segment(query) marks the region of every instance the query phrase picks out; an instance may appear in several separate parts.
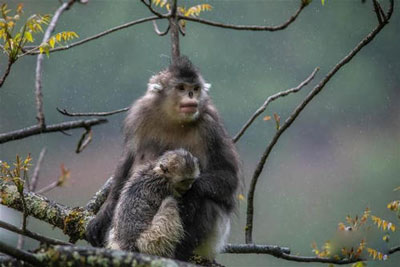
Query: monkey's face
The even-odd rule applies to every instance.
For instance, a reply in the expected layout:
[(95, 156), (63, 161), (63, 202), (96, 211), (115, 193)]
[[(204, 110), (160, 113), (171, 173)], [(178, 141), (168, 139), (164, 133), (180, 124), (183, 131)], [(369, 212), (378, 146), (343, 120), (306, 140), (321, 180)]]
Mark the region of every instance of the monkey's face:
[(166, 112), (172, 120), (178, 121), (180, 123), (187, 123), (195, 121), (198, 119), (201, 113), (201, 107), (203, 103), (204, 94), (203, 89), (202, 83), (198, 82), (193, 83), (179, 82), (171, 82), (171, 84), (166, 92), (167, 96), (164, 107)]

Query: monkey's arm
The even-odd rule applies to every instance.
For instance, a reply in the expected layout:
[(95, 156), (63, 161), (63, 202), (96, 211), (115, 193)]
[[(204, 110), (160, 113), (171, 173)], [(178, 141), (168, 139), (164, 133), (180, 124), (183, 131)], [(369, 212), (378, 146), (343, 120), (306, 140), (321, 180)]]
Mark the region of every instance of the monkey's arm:
[(125, 151), (118, 165), (114, 174), (113, 180), (113, 184), (110, 192), (105, 202), (102, 207), (99, 211), (94, 219), (90, 221), (86, 229), (86, 237), (89, 242), (94, 246), (104, 246), (105, 237), (108, 230), (110, 226), (113, 215), (114, 210), (119, 198), (120, 192), (129, 176), (130, 170), (133, 165), (134, 161), (134, 154), (130, 151)]

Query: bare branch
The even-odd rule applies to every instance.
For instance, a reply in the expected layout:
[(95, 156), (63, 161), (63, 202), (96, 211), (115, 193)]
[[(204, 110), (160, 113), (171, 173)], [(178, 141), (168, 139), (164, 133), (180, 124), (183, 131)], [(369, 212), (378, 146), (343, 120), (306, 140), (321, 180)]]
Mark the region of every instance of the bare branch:
[(11, 60), (11, 58), (9, 58), (8, 63), (6, 67), (6, 69), (3, 75), (0, 79), (0, 88), (2, 87), (4, 83), (10, 72), (11, 68), (11, 67), (15, 61)]
[(167, 29), (163, 32), (160, 31), (156, 22), (156, 21), (153, 20), (153, 24), (154, 30), (155, 31), (157, 35), (162, 36), (164, 36), (169, 32), (170, 26), (168, 25)]
[(274, 256), (274, 257), (284, 259), (289, 261), (302, 262), (315, 262), (336, 264), (340, 265), (352, 263), (362, 261), (362, 259), (340, 260), (332, 258), (327, 258), (313, 257), (293, 255), (289, 254), (291, 253), (289, 248), (276, 246), (267, 245), (245, 244), (228, 244), (224, 249), (222, 253), (243, 254), (266, 254)]
[(46, 148), (43, 148), (40, 153), (38, 160), (35, 167), (33, 175), (31, 181), (30, 185), (29, 190), (35, 192), (37, 187), (38, 181), (41, 165), (42, 163), (47, 150)]
[[(123, 29), (139, 24), (153, 20), (164, 19), (156, 16), (151, 16), (153, 17), (149, 17), (136, 20), (121, 25), (102, 32), (93, 36), (87, 38), (65, 46), (52, 49), (49, 50), (49, 53), (60, 51), (68, 50), (69, 49), (86, 43), (93, 40), (97, 39), (114, 32)], [(39, 54), (38, 47), (35, 51), (31, 51), (20, 56), (29, 55), (35, 55)], [(33, 48), (35, 47), (26, 47), (26, 49)]]
[(62, 131), (78, 128), (84, 128), (89, 127), (100, 124), (106, 123), (108, 121), (105, 119), (92, 119), (90, 120), (80, 120), (60, 123), (47, 126), (43, 129), (38, 125), (32, 126), (18, 130), (6, 133), (0, 134), (0, 144), (16, 140), (25, 138), (30, 136), (53, 132)]
[(75, 151), (76, 153), (80, 153), (81, 152), (89, 145), (92, 140), (92, 131), (90, 127), (88, 128), (86, 128), (86, 130), (82, 135), (77, 145), (77, 147)]
[(285, 247), (281, 247), (272, 245), (267, 245), (245, 244), (227, 244), (224, 248), (222, 252), (222, 253), (241, 254), (272, 254), (270, 255), (277, 254), (283, 254), (281, 253), (289, 254), (291, 253), (289, 248)]
[(113, 177), (110, 177), (105, 183), (99, 191), (95, 193), (95, 194), (89, 201), (85, 207), (86, 210), (95, 214), (98, 212), (102, 205), (105, 201), (111, 189), (111, 188), (113, 181)]
[(396, 246), (398, 247), (394, 247), (389, 250), (388, 254), (394, 254), (396, 252), (400, 252), (400, 246)]
[(152, 7), (152, 3), (151, 0), (148, 1), (150, 2), (148, 2), (145, 0), (141, 0), (142, 3), (147, 6), (150, 11), (151, 12), (155, 15), (161, 18), (166, 18), (167, 16), (168, 15), (164, 15), (158, 12)]
[(170, 13), (169, 21), (171, 40), (171, 54), (172, 62), (174, 62), (178, 59), (180, 55), (179, 38), (179, 24), (177, 10), (177, 0), (172, 0), (171, 15)]
[(72, 245), (71, 243), (65, 242), (60, 240), (47, 237), (28, 230), (23, 231), (17, 227), (6, 222), (0, 220), (0, 227), (13, 232), (29, 237), (38, 241), (44, 243), (55, 245)]
[(269, 104), (271, 102), (281, 97), (284, 97), (291, 93), (295, 93), (308, 84), (315, 76), (315, 75), (319, 69), (320, 68), (315, 68), (315, 69), (310, 76), (296, 87), (289, 89), (288, 90), (279, 92), (267, 98), (267, 99), (261, 107), (257, 109), (257, 110), (250, 118), (242, 128), (236, 135), (233, 139), (233, 142), (237, 142), (248, 128), (261, 113), (265, 111), (265, 110)]
[(44, 187), (36, 191), (37, 194), (43, 194), (50, 191), (55, 188), (60, 186), (60, 183), (58, 179), (57, 181), (55, 181)]
[(40, 266), (41, 262), (37, 259), (35, 255), (33, 254), (17, 248), (12, 247), (0, 241), (0, 252), (4, 253), (17, 259), (19, 259), (27, 262), (37, 266)]
[[(45, 127), (45, 120), (43, 110), (43, 106), (42, 83), (42, 68), (44, 57), (44, 53), (38, 55), (37, 60), (36, 68), (35, 87), (35, 94), (37, 110), (37, 118), (38, 122), (42, 129), (46, 128)], [(43, 38), (42, 43), (46, 43), (49, 39), (54, 31), (59, 18), (63, 12), (69, 8), (75, 1), (69, 1), (62, 4), (57, 10), (53, 16), (50, 23), (45, 32)]]
[(72, 117), (81, 116), (97, 116), (101, 117), (102, 116), (107, 116), (124, 112), (129, 110), (131, 108), (129, 107), (128, 107), (116, 110), (109, 112), (98, 112), (80, 113), (73, 113), (69, 112), (65, 109), (59, 109), (57, 106), (57, 111), (66, 116)]
[(383, 23), (382, 16), (383, 13), (381, 8), (378, 2), (376, 1), (378, 0), (372, 0), (374, 8), (375, 13), (376, 13), (379, 24), (382, 24)]
[(275, 31), (282, 30), (289, 26), (290, 24), (294, 22), (303, 9), (308, 5), (305, 1), (301, 0), (300, 2), (300, 6), (298, 9), (287, 21), (280, 25), (276, 26), (270, 26), (248, 25), (241, 25), (225, 24), (199, 18), (188, 17), (180, 15), (178, 15), (178, 19), (182, 19), (212, 26), (217, 27), (229, 29), (239, 30), (260, 31)]
[[(247, 215), (245, 235), (246, 243), (252, 243), (253, 220), (254, 208), (254, 194), (258, 179), (264, 167), (266, 161), (270, 153), (282, 134), (288, 129), (301, 112), (307, 105), (324, 87), (332, 77), (358, 53), (361, 49), (372, 41), (375, 37), (384, 27), (389, 22), (387, 21), (376, 26), (376, 28), (371, 32), (347, 55), (319, 82), (307, 96), (303, 102), (298, 106), (296, 108), (282, 126), (283, 127), (279, 128), (264, 152), (254, 172), (248, 193), (247, 204), (248, 202), (247, 211)], [(390, 6), (387, 17), (389, 19), (393, 11), (393, 0), (390, 1)]]

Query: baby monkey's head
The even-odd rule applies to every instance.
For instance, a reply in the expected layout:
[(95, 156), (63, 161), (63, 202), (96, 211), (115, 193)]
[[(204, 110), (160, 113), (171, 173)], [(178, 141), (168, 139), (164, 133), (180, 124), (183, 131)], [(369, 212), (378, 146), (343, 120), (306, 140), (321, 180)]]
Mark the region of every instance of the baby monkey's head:
[(157, 161), (154, 170), (157, 174), (164, 177), (168, 179), (174, 192), (179, 196), (181, 195), (191, 188), (191, 186), (200, 173), (198, 159), (186, 150), (182, 149), (176, 149), (178, 150), (166, 151)]

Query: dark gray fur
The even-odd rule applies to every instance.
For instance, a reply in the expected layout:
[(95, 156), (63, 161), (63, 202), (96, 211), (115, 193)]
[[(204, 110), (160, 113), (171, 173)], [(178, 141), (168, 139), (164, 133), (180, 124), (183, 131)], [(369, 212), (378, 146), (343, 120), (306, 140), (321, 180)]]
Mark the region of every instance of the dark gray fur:
[[(194, 183), (192, 187), (182, 198), (179, 209), (185, 232), (185, 237), (176, 249), (176, 258), (186, 260), (191, 256), (194, 250), (206, 240), (216, 226), (217, 218), (224, 216), (229, 216), (234, 211), (236, 202), (235, 197), (239, 182), (239, 162), (237, 153), (231, 139), (227, 134), (222, 124), (221, 120), (204, 87), (204, 80), (187, 58), (183, 57), (177, 63), (172, 65), (166, 70), (151, 78), (149, 83), (156, 83), (162, 85), (162, 90), (155, 92), (148, 91), (145, 95), (134, 103), (125, 121), (125, 147), (123, 156), (115, 172), (113, 188), (107, 200), (95, 218), (89, 224), (87, 230), (87, 239), (95, 246), (104, 246), (105, 234), (110, 225), (114, 210), (120, 193), (132, 170), (149, 161), (157, 159), (163, 152), (180, 148), (186, 149), (199, 159), (201, 168), (200, 176)], [(163, 106), (173, 93), (172, 84), (176, 84), (181, 78), (186, 81), (193, 81), (200, 84), (202, 88), (199, 100), (199, 116), (195, 121), (179, 123), (171, 120), (165, 113)], [(174, 76), (183, 75), (184, 77)]]

